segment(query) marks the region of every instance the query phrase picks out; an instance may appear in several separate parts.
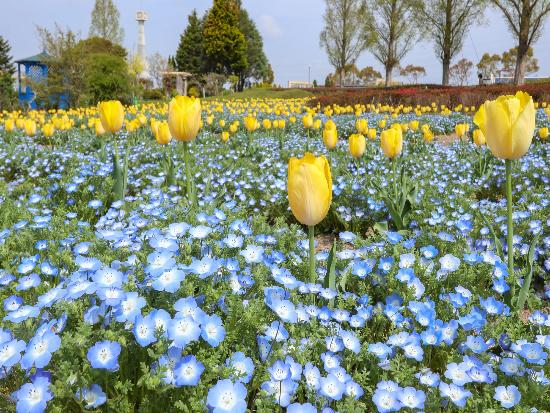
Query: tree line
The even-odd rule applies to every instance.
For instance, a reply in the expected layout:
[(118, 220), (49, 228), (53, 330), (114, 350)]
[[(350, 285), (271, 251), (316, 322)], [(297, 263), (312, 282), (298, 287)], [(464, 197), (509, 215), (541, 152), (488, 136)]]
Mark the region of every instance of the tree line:
[[(384, 69), (385, 86), (389, 86), (392, 81), (392, 75), (406, 55), (419, 40), (428, 39), (433, 43), (436, 54), (442, 66), (442, 85), (449, 85), (451, 76), (461, 80), (470, 67), (463, 59), (451, 66), (452, 62), (462, 50), (469, 28), (473, 25), (482, 23), (485, 9), (491, 5), (500, 11), (517, 44), (506, 56), (498, 59), (506, 72), (512, 72), (514, 84), (523, 84), (526, 73), (533, 72), (532, 46), (540, 36), (544, 21), (550, 12), (550, 0), (325, 0), (324, 28), (320, 35), (320, 45), (326, 50), (329, 61), (335, 69), (335, 75), (342, 85), (346, 71), (353, 65), (361, 54), (368, 49)], [(477, 66), (480, 70), (486, 66), (482, 64)], [(421, 75), (421, 71), (408, 72)]]

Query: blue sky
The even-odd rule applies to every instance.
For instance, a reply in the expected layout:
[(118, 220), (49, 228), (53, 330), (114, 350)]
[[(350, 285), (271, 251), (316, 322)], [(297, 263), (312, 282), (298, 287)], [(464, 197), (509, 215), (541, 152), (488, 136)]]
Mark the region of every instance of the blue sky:
[[(311, 66), (312, 80), (317, 79), (321, 84), (331, 69), (325, 53), (319, 46), (319, 34), (323, 26), (324, 0), (243, 0), (244, 5), (257, 24), (264, 38), (265, 51), (274, 68), (276, 84), (286, 85), (289, 80), (307, 80), (309, 64)], [(94, 0), (1, 0), (0, 11), (0, 34), (11, 43), (13, 57), (18, 58), (26, 57), (41, 51), (36, 34), (35, 25), (53, 28), (55, 21), (87, 36)], [(159, 52), (164, 55), (174, 54), (181, 34), (187, 22), (187, 16), (194, 7), (202, 14), (211, 4), (211, 0), (114, 0), (121, 13), (121, 23), (125, 31), (124, 46), (131, 50), (136, 49), (137, 27), (134, 13), (141, 8), (148, 12), (149, 20), (146, 24), (147, 50), (149, 54)], [(502, 18), (496, 10), (488, 9), (486, 13), (486, 24), (472, 28), (467, 36), (463, 50), (459, 57), (465, 57), (476, 63), (484, 52), (499, 53), (514, 46), (514, 42), (506, 27)], [(423, 82), (440, 82), (441, 68), (430, 43), (419, 42), (402, 61), (403, 65), (412, 64), (424, 66), (428, 73)], [(542, 36), (534, 47), (541, 68), (538, 76), (550, 76), (550, 22), (546, 23)], [(381, 67), (369, 53), (365, 52), (358, 61), (359, 68), (370, 64), (381, 71)]]

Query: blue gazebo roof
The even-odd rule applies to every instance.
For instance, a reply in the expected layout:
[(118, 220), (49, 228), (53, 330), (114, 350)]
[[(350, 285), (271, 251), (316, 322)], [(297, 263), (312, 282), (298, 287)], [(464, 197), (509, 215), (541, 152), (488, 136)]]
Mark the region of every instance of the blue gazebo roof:
[(14, 61), (18, 64), (35, 63), (43, 63), (47, 61), (47, 60), (52, 57), (48, 54), (49, 53), (44, 52), (25, 58)]

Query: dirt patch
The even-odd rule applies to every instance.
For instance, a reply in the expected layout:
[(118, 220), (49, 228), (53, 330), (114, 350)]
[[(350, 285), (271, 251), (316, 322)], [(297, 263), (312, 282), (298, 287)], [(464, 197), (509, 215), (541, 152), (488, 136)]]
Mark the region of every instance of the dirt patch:
[[(454, 132), (453, 134), (447, 135), (437, 135), (435, 138), (436, 141), (446, 146), (450, 145), (456, 141), (460, 140), (460, 139)], [(467, 135), (465, 135), (461, 138), (463, 142), (467, 142), (470, 140), (469, 139)]]
[(322, 234), (315, 237), (316, 245), (316, 249), (315, 247), (316, 252), (326, 251), (330, 251), (332, 247), (335, 237), (336, 239), (335, 235), (331, 234)]

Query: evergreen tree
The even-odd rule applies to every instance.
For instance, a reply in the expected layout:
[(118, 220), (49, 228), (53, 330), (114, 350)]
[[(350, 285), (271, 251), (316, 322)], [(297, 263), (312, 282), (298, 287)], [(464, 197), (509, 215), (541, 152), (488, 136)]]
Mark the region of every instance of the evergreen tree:
[(241, 8), (239, 16), (239, 30), (243, 33), (246, 43), (246, 56), (248, 65), (247, 68), (238, 74), (239, 78), (238, 89), (242, 90), (244, 85), (247, 80), (264, 81), (268, 82), (273, 76), (273, 73), (263, 49), (263, 40), (254, 22), (249, 16), (246, 10)]
[(204, 50), (203, 23), (197, 14), (197, 10), (194, 10), (188, 17), (188, 24), (184, 32), (181, 36), (179, 45), (176, 53), (175, 60), (177, 70), (189, 72), (196, 75), (200, 75), (206, 73), (206, 66)]
[(96, 0), (94, 8), (92, 12), (92, 20), (89, 32), (89, 37), (100, 37), (109, 40), (113, 43), (118, 44), (122, 44), (124, 36), (124, 32), (119, 23), (120, 14), (117, 8), (113, 2), (113, 0)]
[(248, 65), (247, 58), (247, 47), (245, 38), (239, 27), (239, 5), (237, 0), (214, 0), (213, 6), (209, 11), (204, 24), (204, 49), (208, 64), (209, 71), (227, 74), (239, 74), (246, 70)]
[(12, 77), (15, 72), (15, 69), (10, 54), (11, 48), (8, 42), (0, 36), (0, 109), (3, 109), (11, 107), (14, 101), (13, 79)]

